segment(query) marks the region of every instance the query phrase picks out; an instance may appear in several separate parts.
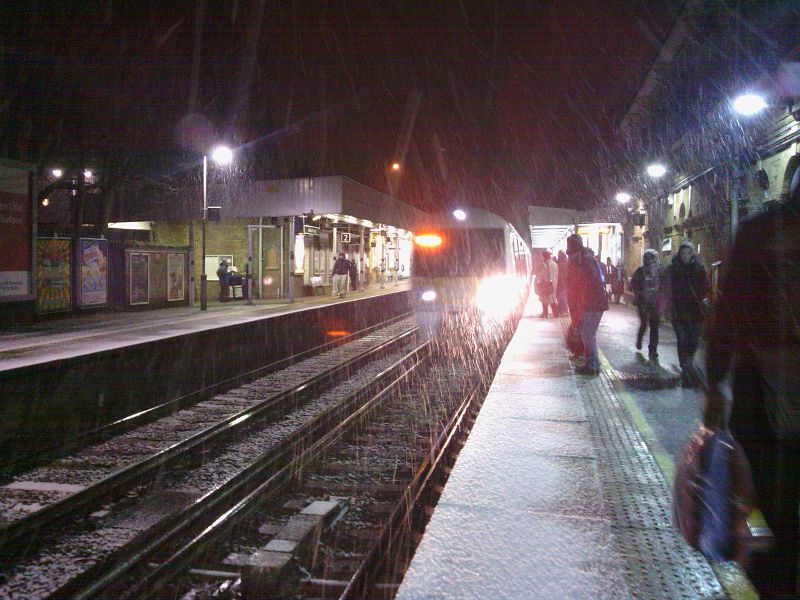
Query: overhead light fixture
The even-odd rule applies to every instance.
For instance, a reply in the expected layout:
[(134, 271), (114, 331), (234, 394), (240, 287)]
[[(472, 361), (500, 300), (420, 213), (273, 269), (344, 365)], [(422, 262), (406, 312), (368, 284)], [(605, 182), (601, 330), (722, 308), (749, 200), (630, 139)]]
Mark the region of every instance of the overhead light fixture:
[(615, 197), (617, 202), (621, 203), (622, 204), (628, 203), (631, 199), (632, 198), (630, 194), (626, 192), (618, 192)]
[(647, 173), (650, 177), (655, 178), (660, 178), (665, 174), (667, 170), (665, 166), (658, 163), (648, 165), (647, 169)]
[(61, 178), (63, 175), (63, 170), (60, 168), (53, 168), (51, 171), (51, 175), (56, 178)]
[(466, 212), (464, 210), (460, 209), (455, 209), (452, 214), (457, 220), (462, 221), (466, 220), (467, 216)]

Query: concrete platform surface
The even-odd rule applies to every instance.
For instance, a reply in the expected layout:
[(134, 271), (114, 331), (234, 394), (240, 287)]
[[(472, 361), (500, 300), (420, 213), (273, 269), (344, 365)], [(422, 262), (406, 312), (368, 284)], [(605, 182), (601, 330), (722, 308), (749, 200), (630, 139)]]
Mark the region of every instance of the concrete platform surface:
[(343, 299), (329, 296), (302, 297), (291, 303), (284, 301), (256, 301), (252, 306), (240, 301), (225, 303), (214, 301), (208, 303), (208, 311), (200, 312), (198, 303), (192, 306), (132, 312), (105, 312), (55, 319), (0, 332), (0, 371), (8, 370), (130, 346), (152, 341), (215, 329), (314, 308), (334, 303), (350, 302), (365, 298), (410, 290), (410, 283), (407, 279), (397, 285), (390, 283), (382, 290), (377, 285), (363, 291), (351, 292)]
[(532, 302), (506, 352), (470, 436), (460, 454), (397, 595), (398, 600), (434, 599), (693, 598), (719, 598), (726, 597), (706, 559), (691, 550), (673, 529), (670, 516), (670, 486), (616, 394), (610, 368), (594, 379), (575, 375), (564, 346), (562, 321), (538, 319), (538, 303)]

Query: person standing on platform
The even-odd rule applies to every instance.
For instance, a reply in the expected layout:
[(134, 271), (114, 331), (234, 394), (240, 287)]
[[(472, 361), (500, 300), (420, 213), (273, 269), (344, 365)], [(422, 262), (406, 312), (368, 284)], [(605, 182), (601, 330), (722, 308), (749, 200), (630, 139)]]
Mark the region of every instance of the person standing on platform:
[(558, 314), (563, 315), (568, 314), (568, 308), (566, 292), (566, 285), (568, 264), (568, 260), (566, 254), (563, 250), (559, 250), (558, 254), (558, 258), (556, 262), (558, 267), (558, 279), (556, 289), (556, 296), (558, 308)]
[(229, 287), (228, 283), (229, 277), (229, 267), (227, 262), (224, 258), (220, 263), (216, 273), (219, 280), (220, 289), (219, 302), (225, 302), (229, 301)]
[(333, 295), (342, 298), (346, 296), (349, 281), (350, 263), (346, 258), (344, 253), (340, 252), (337, 259), (334, 264), (333, 271), (333, 277), (332, 281), (333, 285)]
[[(706, 362), (708, 384), (705, 420), (706, 426), (723, 427), (727, 424), (735, 439), (741, 444), (751, 466), (758, 504), (775, 538), (775, 545), (770, 553), (755, 553), (747, 571), (761, 598), (799, 598), (798, 565), (800, 546), (800, 519), (797, 512), (800, 499), (800, 339), (800, 199), (795, 198), (784, 205), (742, 222), (727, 260), (709, 334)], [(726, 399), (720, 390), (722, 381), (731, 368), (732, 374), (730, 417), (726, 419)]]
[(358, 270), (358, 266), (354, 258), (353, 260), (349, 261), (350, 263), (349, 273), (350, 287), (353, 291), (358, 291), (358, 277), (359, 273)]
[(615, 304), (620, 304), (621, 299), (624, 295), (626, 279), (626, 273), (622, 264), (619, 260), (616, 267), (616, 280), (612, 292)]
[(697, 379), (693, 359), (699, 344), (702, 326), (706, 311), (705, 301), (710, 288), (705, 269), (695, 253), (693, 244), (687, 240), (680, 244), (678, 252), (673, 258), (665, 273), (669, 291), (672, 324), (676, 334), (678, 355), (681, 371), (683, 387), (697, 387)]
[(542, 251), (542, 262), (537, 271), (536, 283), (537, 293), (542, 304), (542, 311), (541, 318), (548, 318), (548, 305), (552, 308), (553, 317), (558, 317), (558, 312), (557, 301), (555, 292), (558, 284), (558, 266), (551, 256), (550, 252)]
[(577, 374), (594, 376), (598, 375), (600, 366), (596, 338), (597, 330), (604, 311), (608, 310), (609, 306), (600, 269), (600, 264), (594, 258), (590, 249), (584, 247), (581, 238), (577, 233), (567, 237), (567, 254), (569, 258), (569, 265), (567, 285), (567, 295), (570, 308), (572, 323), (577, 325), (583, 343), (585, 362), (583, 366), (576, 369)]
[(658, 355), (657, 350), (659, 339), (659, 329), (661, 313), (661, 305), (663, 296), (662, 289), (662, 282), (663, 276), (658, 253), (655, 249), (647, 249), (644, 254), (642, 265), (635, 272), (631, 281), (631, 290), (635, 296), (633, 302), (637, 309), (640, 320), (640, 324), (636, 341), (636, 349), (641, 351), (644, 334), (649, 326), (650, 329), (648, 350), (650, 359), (656, 359)]

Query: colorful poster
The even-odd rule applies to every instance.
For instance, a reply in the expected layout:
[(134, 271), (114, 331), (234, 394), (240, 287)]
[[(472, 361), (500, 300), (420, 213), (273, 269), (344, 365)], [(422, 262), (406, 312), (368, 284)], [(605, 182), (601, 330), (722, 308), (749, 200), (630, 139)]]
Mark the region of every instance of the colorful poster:
[(145, 253), (129, 253), (129, 275), (130, 305), (148, 304), (150, 301), (149, 276), (149, 255)]
[(0, 300), (32, 299), (32, 218), (32, 200), (29, 187), (29, 169), (22, 166), (10, 166), (0, 163), (0, 239)]
[(37, 242), (37, 309), (39, 313), (57, 312), (71, 310), (71, 263), (70, 240), (65, 238), (39, 238)]
[(185, 294), (185, 259), (184, 261), (185, 254), (174, 253), (170, 253), (167, 258), (168, 272), (168, 301), (183, 301)]
[(103, 305), (107, 303), (108, 287), (108, 252), (107, 239), (81, 239), (79, 246), (79, 305), (83, 307)]

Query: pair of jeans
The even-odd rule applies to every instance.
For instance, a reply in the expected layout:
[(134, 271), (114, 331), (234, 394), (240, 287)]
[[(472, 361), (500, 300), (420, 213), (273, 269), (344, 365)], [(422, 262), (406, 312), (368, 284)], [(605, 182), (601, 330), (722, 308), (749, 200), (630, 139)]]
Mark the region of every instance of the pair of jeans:
[(639, 304), (637, 308), (640, 320), (640, 324), (637, 336), (637, 346), (641, 345), (645, 332), (649, 326), (650, 331), (648, 349), (650, 355), (656, 354), (659, 341), (659, 334), (660, 316), (656, 307), (652, 305)]
[(702, 323), (697, 321), (673, 321), (673, 327), (676, 335), (678, 355), (680, 366), (682, 370), (691, 370), (693, 365), (693, 357), (698, 347), (701, 333)]
[(603, 312), (601, 311), (593, 312), (587, 311), (582, 314), (580, 325), (580, 332), (582, 341), (584, 346), (585, 368), (598, 371), (600, 366), (597, 346), (596, 335)]

